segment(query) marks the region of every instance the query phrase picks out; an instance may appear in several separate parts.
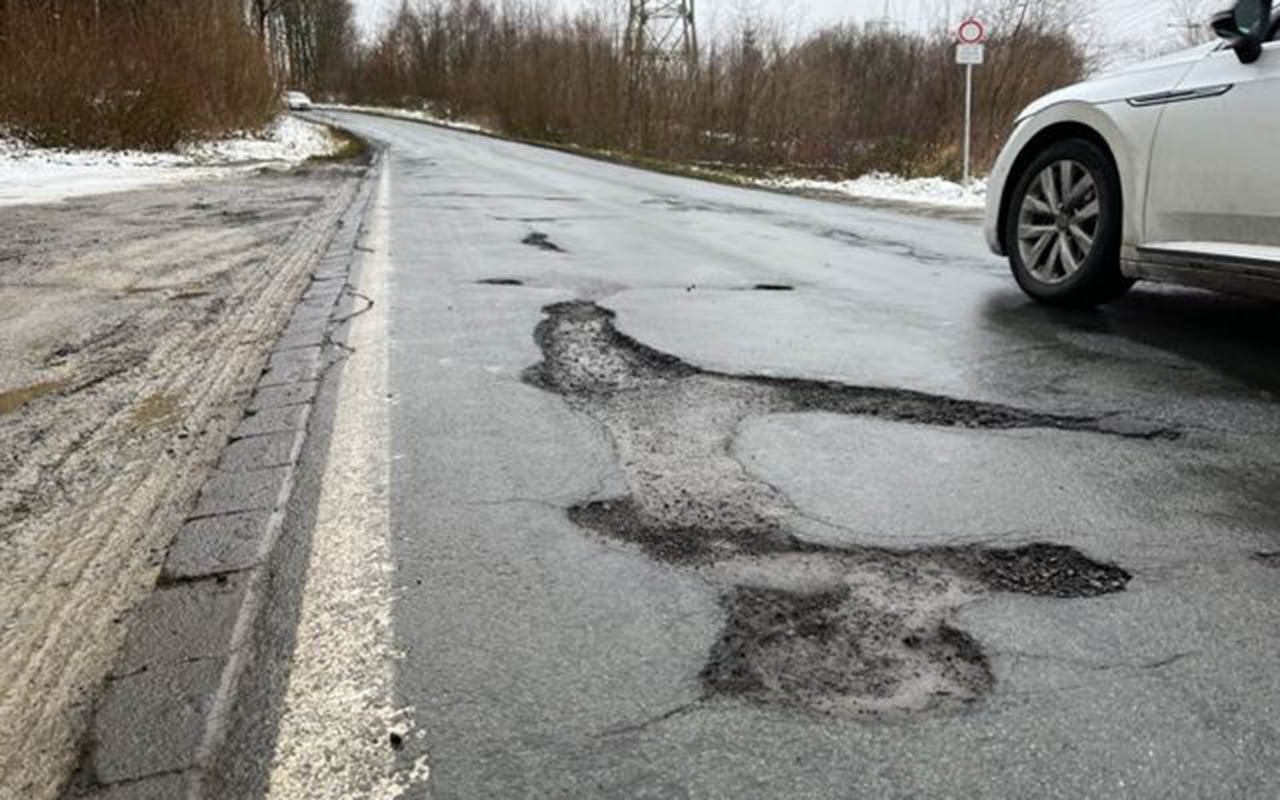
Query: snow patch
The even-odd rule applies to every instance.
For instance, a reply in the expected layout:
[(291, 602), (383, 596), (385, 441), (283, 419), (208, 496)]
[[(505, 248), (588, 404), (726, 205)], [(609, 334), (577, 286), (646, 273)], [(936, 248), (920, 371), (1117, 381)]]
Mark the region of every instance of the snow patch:
[(313, 157), (320, 157), (332, 154), (335, 150), (335, 142), (326, 127), (291, 116), (283, 116), (262, 136), (248, 136), (204, 143), (186, 147), (184, 154), (195, 161), (232, 162), (245, 162), (250, 161), (299, 163)]
[(335, 151), (336, 143), (325, 127), (290, 116), (283, 116), (262, 132), (241, 135), (227, 139), (184, 146), (174, 153), (159, 153), (136, 151), (70, 150), (33, 148), (14, 139), (0, 136), (0, 205), (55, 202), (68, 198), (226, 175), (266, 164), (295, 165), (312, 157), (329, 155)]
[(827, 181), (788, 177), (763, 179), (757, 182), (764, 187), (788, 190), (814, 190), (835, 193), (857, 198), (867, 198), (933, 206), (972, 209), (984, 209), (986, 201), (986, 180), (982, 178), (973, 179), (967, 186), (941, 177), (905, 178), (883, 172), (872, 172), (852, 180), (838, 181)]

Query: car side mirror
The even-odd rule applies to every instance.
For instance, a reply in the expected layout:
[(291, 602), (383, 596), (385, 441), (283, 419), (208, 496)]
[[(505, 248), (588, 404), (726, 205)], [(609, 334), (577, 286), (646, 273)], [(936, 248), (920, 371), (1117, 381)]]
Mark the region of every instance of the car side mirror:
[(1234, 8), (1214, 14), (1210, 24), (1216, 34), (1231, 45), (1241, 62), (1247, 64), (1255, 62), (1261, 56), (1263, 39), (1269, 26), (1272, 6), (1271, 0), (1239, 0)]

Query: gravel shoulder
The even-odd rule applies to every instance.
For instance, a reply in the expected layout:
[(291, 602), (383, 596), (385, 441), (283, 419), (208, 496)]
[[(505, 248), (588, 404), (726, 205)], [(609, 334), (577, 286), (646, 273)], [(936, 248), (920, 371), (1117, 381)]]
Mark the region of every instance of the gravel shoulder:
[(318, 257), (356, 194), (361, 166), (328, 165), (280, 173), (199, 182), (81, 199), (56, 205), (7, 207), (0, 241), (0, 442), (0, 696), (0, 796), (45, 797), (55, 795), (75, 761), (95, 696), (124, 641), (124, 615), (152, 592), (166, 551), (238, 421)]

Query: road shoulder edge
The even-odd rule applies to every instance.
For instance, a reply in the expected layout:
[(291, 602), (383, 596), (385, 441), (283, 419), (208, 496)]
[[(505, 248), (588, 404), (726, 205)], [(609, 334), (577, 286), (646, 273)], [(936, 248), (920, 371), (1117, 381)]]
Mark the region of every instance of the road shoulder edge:
[(342, 346), (333, 335), (360, 306), (349, 279), (383, 165), (382, 148), (368, 143), (368, 164), (329, 241), (313, 258), (307, 285), (271, 350), (242, 417), (168, 551), (153, 593), (130, 613), (125, 644), (94, 707), (78, 773), (66, 794), (103, 800), (203, 797), (205, 778), (224, 747), (242, 676), (252, 667), (256, 630), (265, 610), (273, 563), (294, 491), (299, 460), (310, 431), (310, 419), (325, 372), (341, 360)]
[[(454, 132), (520, 144), (625, 167), (772, 194), (793, 196), (868, 209), (981, 225), (985, 212), (981, 209), (876, 197), (815, 188), (791, 188), (764, 184), (741, 174), (591, 148), (579, 145), (551, 142), (525, 137), (508, 135), (488, 129), (456, 126), (447, 123), (376, 108), (363, 108), (318, 104), (313, 107), (316, 112), (353, 113), (418, 124)], [(333, 127), (342, 127), (333, 121), (326, 121)]]

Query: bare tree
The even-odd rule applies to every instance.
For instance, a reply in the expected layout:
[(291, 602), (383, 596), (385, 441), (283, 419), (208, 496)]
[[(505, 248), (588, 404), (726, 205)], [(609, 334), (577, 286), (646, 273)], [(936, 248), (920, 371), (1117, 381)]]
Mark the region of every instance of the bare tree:
[(1177, 44), (1187, 47), (1195, 46), (1211, 40), (1215, 36), (1209, 24), (1210, 15), (1217, 5), (1222, 5), (1225, 0), (1220, 0), (1216, 3), (1205, 0), (1170, 0), (1171, 26)]

